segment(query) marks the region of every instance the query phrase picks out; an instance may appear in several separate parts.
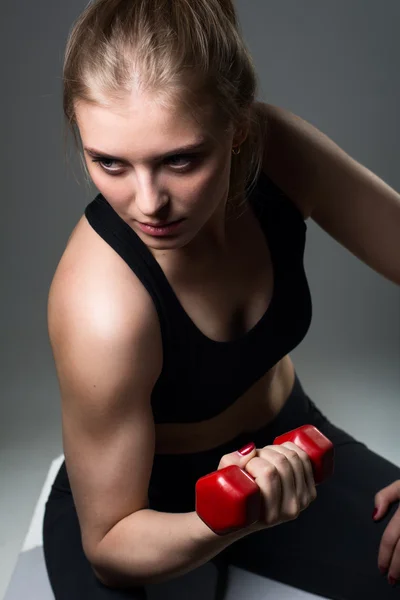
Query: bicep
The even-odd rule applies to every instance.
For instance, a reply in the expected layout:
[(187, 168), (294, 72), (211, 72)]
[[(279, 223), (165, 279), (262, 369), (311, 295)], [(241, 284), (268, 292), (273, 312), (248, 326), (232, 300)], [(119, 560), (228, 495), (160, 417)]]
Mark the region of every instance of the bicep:
[[(149, 310), (146, 319), (146, 310), (143, 306), (121, 324), (101, 326), (95, 317), (85, 316), (85, 309), (57, 311), (57, 302), (54, 298), (49, 305), (49, 330), (61, 393), (63, 442), (66, 465), (81, 528), (84, 550), (89, 558), (110, 529), (124, 518), (148, 506), (148, 488), (155, 448), (155, 432), (150, 400), (152, 389), (161, 370), (161, 344), (157, 321)], [(59, 315), (64, 315), (61, 324)]]

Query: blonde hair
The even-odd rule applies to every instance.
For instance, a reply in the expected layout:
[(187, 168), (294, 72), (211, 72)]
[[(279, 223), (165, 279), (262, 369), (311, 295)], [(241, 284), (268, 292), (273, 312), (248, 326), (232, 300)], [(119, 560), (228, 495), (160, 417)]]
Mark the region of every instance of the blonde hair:
[(63, 75), (63, 106), (68, 132), (72, 132), (75, 141), (80, 148), (75, 111), (76, 103), (81, 101), (108, 106), (109, 101), (122, 99), (134, 89), (155, 94), (163, 106), (176, 105), (177, 101), (186, 104), (196, 117), (201, 116), (201, 108), (195, 100), (207, 94), (217, 111), (218, 121), (225, 127), (239, 127), (245, 122), (248, 134), (241, 146), (241, 153), (233, 158), (228, 201), (232, 203), (253, 187), (261, 169), (264, 147), (264, 121), (255, 101), (258, 83), (253, 62), (241, 36), (234, 6), (231, 0), (92, 0), (73, 25), (66, 45)]

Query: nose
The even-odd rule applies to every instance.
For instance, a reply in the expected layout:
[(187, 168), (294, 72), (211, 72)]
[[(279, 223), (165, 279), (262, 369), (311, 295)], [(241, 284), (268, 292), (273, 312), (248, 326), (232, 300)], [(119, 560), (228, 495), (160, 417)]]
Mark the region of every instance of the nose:
[(160, 190), (159, 185), (149, 177), (137, 181), (137, 186), (135, 200), (136, 205), (141, 213), (142, 214), (147, 217), (153, 217), (160, 214), (164, 209), (164, 212), (169, 202), (168, 194)]

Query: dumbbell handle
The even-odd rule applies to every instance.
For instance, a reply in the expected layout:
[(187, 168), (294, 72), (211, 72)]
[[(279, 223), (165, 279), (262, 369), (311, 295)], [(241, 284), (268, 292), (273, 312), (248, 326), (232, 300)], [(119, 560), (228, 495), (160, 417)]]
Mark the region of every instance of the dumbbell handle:
[[(196, 511), (199, 516), (216, 534), (223, 535), (251, 525), (260, 520), (262, 501), (260, 488), (250, 474), (235, 465), (231, 465), (200, 478), (196, 484)], [(294, 443), (308, 454), (313, 469), (314, 481), (317, 485), (333, 474), (334, 462), (334, 446), (318, 429), (311, 425), (305, 425), (275, 438), (272, 445), (279, 445), (289, 441)]]

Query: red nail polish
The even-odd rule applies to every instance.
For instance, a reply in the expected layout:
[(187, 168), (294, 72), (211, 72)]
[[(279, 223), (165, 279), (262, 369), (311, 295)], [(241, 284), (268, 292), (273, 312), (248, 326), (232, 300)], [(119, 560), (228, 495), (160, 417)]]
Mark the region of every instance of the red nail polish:
[(373, 512), (372, 517), (374, 519), (378, 512), (378, 510), (376, 507)]
[(388, 569), (384, 567), (379, 567), (379, 569), (382, 575), (385, 575), (386, 574)]
[(388, 580), (391, 586), (395, 586), (397, 584), (397, 580), (390, 576), (389, 575)]
[(243, 456), (248, 454), (252, 452), (252, 451), (255, 447), (255, 444), (252, 442), (241, 448), (243, 449), (238, 450), (239, 454), (243, 455)]

